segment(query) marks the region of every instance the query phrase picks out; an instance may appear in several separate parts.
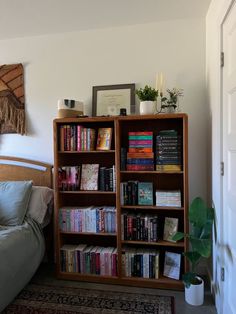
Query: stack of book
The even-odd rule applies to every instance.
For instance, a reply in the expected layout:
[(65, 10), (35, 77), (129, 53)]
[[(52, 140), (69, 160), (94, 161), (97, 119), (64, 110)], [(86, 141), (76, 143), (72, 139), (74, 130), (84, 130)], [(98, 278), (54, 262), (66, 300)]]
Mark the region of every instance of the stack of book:
[(170, 190), (166, 191), (162, 190), (157, 190), (156, 193), (156, 206), (167, 207), (181, 207), (181, 191), (179, 190)]
[(129, 144), (127, 156), (127, 162), (126, 169), (129, 171), (145, 171), (154, 170), (154, 164), (153, 141), (153, 132), (147, 132), (128, 132), (128, 138)]
[(61, 247), (60, 251), (60, 255), (61, 271), (66, 272), (75, 272), (83, 274), (92, 274), (108, 276), (117, 276), (117, 248), (110, 247), (89, 246), (85, 244), (74, 245), (66, 244)]
[(159, 171), (181, 171), (182, 160), (181, 155), (181, 149), (182, 137), (178, 135), (177, 131), (175, 130), (163, 130), (161, 131), (160, 131), (156, 138), (156, 170)]

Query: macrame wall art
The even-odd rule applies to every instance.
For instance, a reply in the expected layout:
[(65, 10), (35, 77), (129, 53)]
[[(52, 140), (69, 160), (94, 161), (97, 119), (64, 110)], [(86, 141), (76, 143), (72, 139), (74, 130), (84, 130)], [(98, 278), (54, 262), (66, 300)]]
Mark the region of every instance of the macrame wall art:
[(18, 133), (24, 136), (25, 132), (25, 106), (24, 89), (23, 64), (12, 64), (10, 65), (1, 65), (0, 68), (0, 134), (9, 133)]

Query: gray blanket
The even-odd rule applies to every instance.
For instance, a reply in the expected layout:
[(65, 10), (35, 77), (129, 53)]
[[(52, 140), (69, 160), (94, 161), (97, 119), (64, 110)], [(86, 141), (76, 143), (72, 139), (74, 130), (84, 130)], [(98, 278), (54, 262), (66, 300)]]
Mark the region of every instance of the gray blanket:
[(0, 312), (7, 306), (24, 287), (29, 281), (31, 279), (43, 258), (45, 247), (43, 235), (41, 228), (37, 223), (29, 218), (22, 224), (23, 225), (11, 227), (0, 226)]

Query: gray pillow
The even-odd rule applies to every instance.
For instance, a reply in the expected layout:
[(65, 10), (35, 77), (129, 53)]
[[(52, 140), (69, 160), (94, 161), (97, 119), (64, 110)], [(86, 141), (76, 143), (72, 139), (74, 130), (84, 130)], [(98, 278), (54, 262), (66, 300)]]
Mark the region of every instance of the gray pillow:
[(30, 217), (36, 221), (43, 227), (45, 227), (49, 221), (47, 220), (50, 218), (52, 209), (53, 194), (53, 190), (47, 187), (41, 186), (34, 186), (33, 185), (27, 211), (25, 215)]
[(20, 225), (22, 224), (25, 216), (29, 201), (32, 188), (32, 181), (5, 181), (0, 183), (0, 224), (9, 226)]

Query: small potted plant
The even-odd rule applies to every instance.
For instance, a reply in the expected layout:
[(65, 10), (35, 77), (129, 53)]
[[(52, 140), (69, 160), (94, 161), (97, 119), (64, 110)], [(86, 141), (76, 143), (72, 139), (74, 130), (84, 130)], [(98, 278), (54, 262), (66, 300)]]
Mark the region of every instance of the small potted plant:
[(153, 114), (155, 110), (155, 103), (157, 99), (158, 95), (158, 90), (156, 90), (150, 86), (147, 85), (143, 88), (139, 88), (141, 89), (136, 90), (136, 94), (138, 97), (140, 101), (140, 114), (142, 115), (149, 114)]
[(167, 112), (175, 112), (176, 109), (178, 105), (178, 98), (182, 96), (183, 96), (183, 90), (181, 89), (174, 88), (172, 89), (167, 89), (168, 97), (165, 97), (165, 96), (161, 98), (161, 110), (167, 110)]
[(201, 258), (208, 258), (211, 256), (212, 242), (212, 228), (214, 221), (214, 208), (208, 208), (203, 200), (199, 196), (192, 201), (189, 210), (189, 221), (191, 225), (189, 233), (178, 232), (171, 238), (175, 241), (181, 240), (183, 238), (188, 238), (191, 250), (183, 253), (189, 261), (191, 266), (191, 271), (184, 274), (183, 277), (183, 281), (185, 285), (185, 298), (186, 302), (192, 305), (202, 305), (204, 301), (204, 282), (202, 278), (196, 273), (196, 268)]

